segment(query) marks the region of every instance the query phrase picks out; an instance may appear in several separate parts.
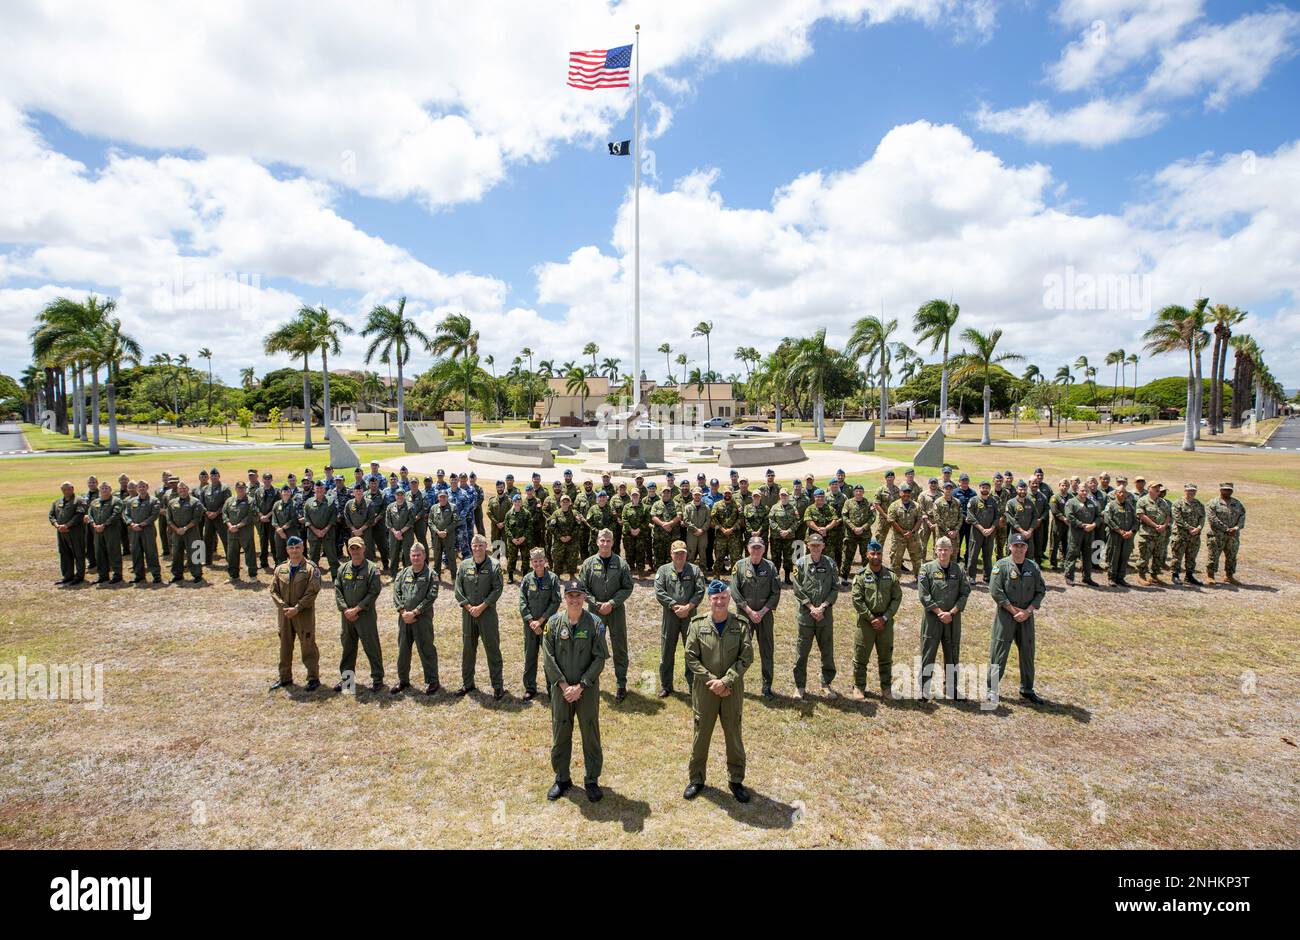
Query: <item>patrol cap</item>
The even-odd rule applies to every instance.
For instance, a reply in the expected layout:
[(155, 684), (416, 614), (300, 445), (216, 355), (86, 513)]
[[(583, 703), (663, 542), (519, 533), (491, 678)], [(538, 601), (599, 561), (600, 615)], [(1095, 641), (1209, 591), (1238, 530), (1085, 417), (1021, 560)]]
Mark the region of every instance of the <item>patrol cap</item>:
[(1027, 544), (1026, 540), (1023, 535), (1017, 532), (1011, 535), (1008, 540), (1008, 544), (1013, 546), (1016, 545), (1023, 545)]
[(1134, 477), (1134, 483), (1141, 482), (1146, 482), (1146, 477), (1138, 475)]
[(293, 488), (286, 484), (280, 488), (280, 492), (292, 492)]
[(1192, 482), (1186, 482), (1183, 486), (1184, 490), (1198, 491), (1198, 487), (1196, 483)]
[(904, 470), (905, 475), (914, 475), (915, 471), (913, 467), (909, 467)]
[(873, 539), (868, 542), (868, 551), (877, 552), (883, 551), (883, 547), (879, 541)]
[(820, 544), (824, 544), (824, 538), (818, 533), (814, 533), (808, 537), (807, 542), (808, 545)]
[(359, 547), (364, 549), (365, 545), (364, 538), (354, 536), (349, 538), (346, 544), (347, 548)]
[(759, 546), (764, 547), (766, 542), (759, 536), (755, 535), (748, 540), (747, 547)]
[(560, 502), (562, 503), (566, 501), (572, 502), (571, 497), (566, 493), (561, 496)]
[(1115, 479), (1117, 483), (1122, 483), (1127, 484), (1128, 480), (1126, 476), (1117, 476)]
[(360, 491), (364, 491), (364, 486), (360, 483), (355, 483), (352, 488), (353, 492)]
[(433, 478), (429, 475), (425, 475), (422, 482), (429, 483), (433, 482)]
[(789, 496), (790, 494), (788, 490), (784, 488), (780, 488), (778, 496)]
[(587, 594), (587, 590), (584, 584), (580, 580), (572, 579), (564, 582), (563, 593), (566, 594), (574, 593)]
[(564, 477), (565, 476), (572, 476), (572, 470), (568, 468), (566, 468), (563, 472)]
[(721, 594), (728, 591), (727, 585), (722, 581), (718, 579), (714, 579), (709, 584), (707, 588), (707, 594), (710, 596)]
[(314, 482), (315, 487), (324, 488), (326, 484), (324, 479), (319, 479)]
[(1219, 482), (1219, 489), (1235, 490), (1233, 482)]
[[(702, 481), (706, 480), (706, 474), (699, 472), (696, 477), (697, 481)], [(772, 471), (768, 471), (769, 473)]]
[(987, 486), (991, 486), (990, 480), (981, 480), (978, 485), (979, 487)]
[(515, 479), (513, 474), (511, 473), (507, 473), (505, 478), (508, 482)]
[(970, 478), (968, 473), (962, 472), (959, 476), (959, 481), (969, 481)]
[(892, 470), (887, 470), (885, 474), (884, 473), (885, 478), (892, 478), (896, 476), (895, 472), (891, 469)]
[(799, 478), (795, 478), (793, 481), (793, 485), (797, 486), (801, 486), (802, 482)]
[(1040, 467), (1041, 468), (1036, 468), (1034, 472), (1035, 475), (1042, 475), (1044, 474), (1044, 470)]
[(952, 467), (946, 464), (942, 467), (942, 471), (946, 473), (952, 473)]
[(286, 545), (289, 546), (299, 545), (303, 544), (303, 540), (298, 536), (294, 535), (289, 537), (286, 542)]
[(861, 490), (865, 493), (866, 492), (863, 488), (861, 483), (853, 483), (853, 492), (858, 492), (856, 491)]
[(928, 484), (938, 484), (939, 480), (937, 479), (939, 478), (931, 477), (928, 480)]
[(952, 480), (948, 480), (943, 482), (942, 488), (946, 490), (955, 488), (955, 485)]
[[(273, 475), (271, 471), (267, 471), (262, 473), (262, 479), (269, 480), (273, 479)], [(169, 473), (164, 475), (170, 478)]]
[(675, 540), (670, 547), (670, 554), (674, 554), (678, 552), (684, 552), (687, 550), (685, 542), (681, 540)]
[(912, 489), (911, 484), (905, 482), (900, 488), (900, 492), (911, 493)]

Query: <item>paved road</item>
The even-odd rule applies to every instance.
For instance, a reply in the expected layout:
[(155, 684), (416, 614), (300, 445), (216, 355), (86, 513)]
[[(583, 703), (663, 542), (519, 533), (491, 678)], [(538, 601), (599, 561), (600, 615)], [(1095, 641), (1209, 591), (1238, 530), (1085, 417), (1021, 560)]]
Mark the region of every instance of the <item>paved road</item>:
[(1300, 416), (1287, 418), (1265, 444), (1265, 449), (1285, 449), (1289, 451), (1300, 451)]
[(11, 452), (26, 452), (26, 444), (18, 424), (11, 422), (0, 422), (0, 454)]

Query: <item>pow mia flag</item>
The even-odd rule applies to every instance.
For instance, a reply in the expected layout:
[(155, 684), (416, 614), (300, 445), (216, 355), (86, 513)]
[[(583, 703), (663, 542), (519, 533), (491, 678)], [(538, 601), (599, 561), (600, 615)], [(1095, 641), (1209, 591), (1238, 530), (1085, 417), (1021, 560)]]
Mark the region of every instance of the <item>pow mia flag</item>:
[(630, 150), (631, 140), (625, 140), (618, 142), (612, 142), (608, 143), (609, 154), (617, 156), (630, 155)]

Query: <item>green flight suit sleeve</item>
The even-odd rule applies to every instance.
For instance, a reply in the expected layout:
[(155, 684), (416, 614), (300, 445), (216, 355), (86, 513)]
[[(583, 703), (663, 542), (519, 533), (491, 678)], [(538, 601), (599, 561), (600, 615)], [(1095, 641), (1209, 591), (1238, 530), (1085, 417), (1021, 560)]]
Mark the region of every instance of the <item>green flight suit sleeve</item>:
[(634, 590), (634, 586), (630, 570), (627, 564), (620, 557), (620, 576), (619, 589), (609, 600), (617, 606), (625, 603), (630, 597)]
[(722, 679), (729, 689), (733, 688), (736, 681), (742, 676), (752, 663), (754, 654), (752, 637), (753, 633), (752, 627), (742, 627), (741, 642), (741, 648), (739, 656)]
[(886, 621), (892, 623), (901, 604), (902, 596), (901, 586), (897, 577), (892, 577), (889, 579), (890, 587), (890, 600), (883, 615)]
[(367, 565), (367, 593), (357, 604), (358, 608), (365, 610), (374, 608), (381, 593), (382, 583), (380, 579), (378, 568), (372, 565)]
[(698, 567), (692, 566), (695, 570), (695, 579), (694, 577), (695, 588), (694, 592), (688, 603), (693, 609), (698, 607), (705, 595), (705, 588), (704, 579), (701, 572)]
[(557, 613), (562, 603), (561, 587), (558, 577), (553, 576), (549, 582), (548, 591), (550, 595), (550, 599), (544, 612), (541, 618), (544, 622), (548, 620)]
[[(870, 608), (866, 596), (866, 581), (861, 577), (856, 577), (852, 586), (851, 597), (855, 612), (860, 616), (866, 614)], [(796, 594), (798, 594), (798, 588), (796, 585)]]
[(685, 667), (691, 674), (705, 680), (716, 678), (704, 666), (700, 657), (700, 637), (698, 625), (692, 622), (689, 628), (684, 650)]
[(457, 605), (463, 607), (469, 602), (464, 587), (462, 572), (464, 565), (462, 563), (457, 565), (457, 570), (454, 582), (454, 595)]
[(603, 622), (597, 621), (596, 633), (592, 647), (593, 659), (579, 680), (585, 689), (589, 688), (595, 684), (608, 656), (608, 651), (606, 635), (606, 628)]
[(663, 568), (656, 573), (655, 584), (655, 591), (656, 599), (663, 608), (669, 609), (676, 603), (673, 598), (668, 592), (667, 587), (667, 578), (664, 573)]
[(1035, 585), (1035, 592), (1031, 602), (1036, 612), (1045, 598), (1046, 588), (1044, 579), (1036, 563), (1033, 568)]
[(492, 587), (485, 600), (489, 608), (494, 608), (503, 593), (504, 583), (500, 568), (494, 562), (489, 562), (489, 568), (491, 572), (491, 583)]
[(548, 686), (553, 686), (561, 680), (563, 676), (555, 656), (555, 629), (549, 619), (544, 628), (542, 640), (543, 666)]
[(995, 565), (992, 578), (989, 583), (989, 588), (990, 594), (995, 603), (998, 608), (1003, 608), (1009, 601), (1005, 586), (1005, 572), (1003, 566), (999, 565)]
[(971, 591), (970, 582), (963, 567), (958, 561), (955, 565), (960, 573), (960, 580), (961, 582), (956, 606), (959, 612), (964, 611)]
[(527, 575), (521, 580), (518, 598), (518, 610), (521, 617), (526, 621), (530, 619), (530, 612), (527, 601)]

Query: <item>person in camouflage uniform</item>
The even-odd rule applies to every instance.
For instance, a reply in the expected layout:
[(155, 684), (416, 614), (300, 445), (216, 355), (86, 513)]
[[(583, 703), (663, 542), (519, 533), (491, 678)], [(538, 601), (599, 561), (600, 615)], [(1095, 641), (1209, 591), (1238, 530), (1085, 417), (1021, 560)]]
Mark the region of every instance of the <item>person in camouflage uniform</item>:
[(652, 537), (655, 563), (661, 566), (668, 561), (671, 545), (677, 539), (680, 526), (680, 507), (673, 491), (667, 487), (661, 497), (654, 497), (655, 483), (648, 484), (651, 494), (650, 514), (652, 527)]
[(832, 565), (836, 565), (832, 542), (832, 531), (840, 529), (840, 520), (834, 508), (826, 499), (826, 495), (822, 489), (817, 488), (813, 490), (813, 503), (804, 511), (803, 520), (808, 539), (815, 534), (822, 537), (825, 555)]
[(1235, 578), (1241, 534), (1246, 522), (1246, 510), (1243, 503), (1233, 495), (1234, 485), (1230, 482), (1220, 482), (1219, 487), (1220, 495), (1209, 502), (1206, 508), (1206, 515), (1210, 530), (1207, 541), (1208, 559), (1206, 571), (1208, 583), (1214, 584), (1220, 555), (1224, 558), (1227, 583), (1239, 584)]
[(1121, 476), (1116, 479), (1117, 485), (1103, 512), (1103, 518), (1108, 532), (1107, 557), (1108, 578), (1113, 585), (1126, 586), (1127, 568), (1133, 545), (1133, 536), (1137, 527), (1137, 518), (1134, 499), (1127, 492), (1127, 479)]
[(241, 553), (250, 578), (257, 579), (257, 561), (255, 547), (254, 531), (258, 524), (258, 512), (254, 501), (249, 498), (247, 486), (242, 480), (236, 483), (235, 492), (227, 501), (222, 511), (222, 522), (226, 532), (226, 554), (228, 575), (233, 580), (239, 580), (239, 566)]
[[(873, 541), (868, 544), (867, 564), (853, 580), (852, 600), (856, 615), (853, 666), (853, 687), (849, 697), (859, 701), (865, 699), (866, 671), (874, 648), (877, 658), (881, 697), (888, 700), (893, 699), (892, 682), (892, 656), (894, 644), (894, 621), (903, 596), (896, 573), (882, 564), (883, 549), (879, 542)], [(890, 507), (892, 526), (901, 515), (919, 514), (920, 510), (910, 499), (911, 485), (905, 482), (900, 489), (900, 500)]]
[(757, 537), (766, 545), (769, 536), (768, 527), (769, 511), (762, 501), (762, 493), (757, 490), (751, 492), (750, 504), (743, 507), (744, 529), (744, 540), (747, 546), (752, 538)]
[[(657, 697), (664, 698), (672, 693), (672, 676), (678, 642), (684, 642), (691, 618), (704, 596), (705, 579), (699, 567), (686, 561), (686, 545), (679, 540), (670, 545), (671, 561), (657, 569), (655, 580), (655, 596), (661, 607), (661, 649), (659, 669), (660, 689)], [(688, 668), (685, 672), (685, 680), (688, 690), (691, 685), (691, 676)]]
[(328, 561), (331, 578), (337, 577), (338, 561), (334, 531), (337, 521), (337, 512), (334, 500), (327, 495), (324, 480), (317, 480), (314, 484), (314, 495), (302, 504), (302, 524), (305, 531), (309, 559), (317, 566), (323, 551)]
[(1198, 586), (1202, 584), (1195, 576), (1196, 564), (1206, 519), (1206, 509), (1197, 497), (1198, 486), (1193, 482), (1184, 483), (1184, 497), (1171, 506), (1171, 520), (1173, 525), (1172, 552), (1172, 580), (1175, 585), (1183, 582), (1182, 570), (1186, 570), (1186, 584)]
[(171, 543), (171, 583), (182, 582), (184, 569), (188, 565), (192, 580), (197, 583), (203, 581), (201, 559), (203, 548), (203, 529), (204, 511), (200, 502), (191, 496), (189, 487), (183, 480), (177, 483), (177, 496), (170, 501), (164, 511), (169, 526)]
[(808, 530), (804, 518), (807, 508), (812, 505), (813, 499), (811, 492), (805, 492), (802, 488), (802, 482), (797, 479), (793, 481), (790, 500), (796, 509), (799, 520), (795, 540), (806, 541)]
[(687, 547), (687, 560), (702, 567), (706, 565), (706, 561), (711, 521), (711, 509), (703, 500), (703, 495), (698, 489), (691, 493), (690, 499), (683, 507), (683, 528), (684, 540)]
[(648, 507), (642, 502), (639, 490), (633, 489), (629, 494), (629, 498), (621, 513), (624, 555), (626, 561), (640, 575), (645, 573), (651, 565), (650, 550), (650, 517)]
[(974, 584), (978, 578), (977, 567), (982, 559), (986, 584), (992, 575), (994, 550), (997, 530), (1001, 516), (1000, 504), (992, 497), (989, 481), (980, 481), (977, 495), (967, 503), (966, 520), (970, 524), (969, 543), (970, 547), (966, 563), (967, 573)]
[[(619, 522), (610, 505), (607, 492), (603, 488), (596, 491), (594, 503), (586, 510), (586, 524), (588, 532), (592, 533), (591, 542), (593, 547), (592, 554), (598, 549), (597, 543), (600, 530), (608, 529), (611, 533), (611, 551), (613, 551), (613, 530), (619, 526)], [(613, 644), (614, 639), (611, 633), (610, 639)]]
[(61, 578), (57, 583), (63, 585), (78, 584), (84, 581), (86, 561), (84, 544), (86, 537), (86, 501), (76, 493), (74, 485), (70, 482), (64, 482), (61, 486), (61, 496), (52, 503), (48, 516), (51, 526), (56, 528), (60, 564)]
[(914, 575), (918, 573), (922, 564), (921, 541), (921, 533), (925, 524), (924, 514), (917, 503), (912, 500), (912, 485), (905, 482), (900, 488), (900, 495), (898, 500), (891, 504), (889, 511), (889, 521), (892, 538), (891, 568), (897, 581), (897, 573), (906, 570), (902, 565), (904, 553), (908, 555), (912, 565), (911, 570)]
[(156, 534), (156, 524), (161, 512), (161, 506), (158, 500), (151, 495), (148, 482), (140, 479), (137, 483), (136, 495), (127, 501), (123, 509), (123, 520), (128, 530), (130, 551), (134, 576), (132, 582), (137, 584), (146, 582), (146, 572), (152, 576), (155, 583), (161, 583), (161, 569)]
[(752, 536), (747, 543), (748, 557), (739, 561), (735, 566), (729, 590), (739, 615), (753, 631), (760, 653), (763, 698), (771, 700), (774, 696), (772, 686), (774, 678), (774, 612), (779, 604), (781, 589), (778, 570), (764, 555), (764, 544), (761, 537)]
[(522, 579), (519, 594), (519, 610), (523, 623), (523, 671), (524, 701), (530, 701), (537, 696), (537, 669), (544, 629), (550, 618), (558, 611), (562, 601), (561, 581), (547, 566), (544, 549), (537, 547), (529, 551), (531, 569)]
[(430, 508), (428, 537), (429, 541), (428, 551), (436, 579), (441, 580), (444, 559), (450, 576), (454, 578), (459, 561), (456, 546), (458, 520), (455, 511), (450, 504), (448, 490), (439, 490), (437, 494), (437, 503)]
[(801, 516), (799, 510), (791, 500), (789, 492), (782, 488), (778, 494), (778, 503), (769, 511), (768, 524), (771, 540), (771, 552), (769, 560), (783, 571), (785, 584), (790, 586), (793, 567), (793, 548), (801, 523)]
[(1006, 516), (1006, 506), (1015, 495), (1012, 486), (1012, 480), (1004, 480), (1002, 473), (995, 473), (990, 497), (997, 503), (999, 511), (999, 519), (996, 531), (994, 555), (995, 560), (1005, 556), (1006, 552), (1006, 543), (1010, 528)]
[(885, 472), (885, 482), (877, 491), (874, 496), (877, 521), (876, 539), (884, 547), (889, 529), (888, 514), (889, 507), (899, 496), (899, 489), (895, 483), (896, 475), (892, 469)]
[(1160, 575), (1166, 564), (1166, 550), (1171, 524), (1171, 506), (1162, 498), (1163, 486), (1159, 481), (1153, 481), (1149, 486), (1145, 495), (1137, 500), (1136, 511), (1140, 526), (1137, 538), (1138, 561), (1137, 566), (1139, 584), (1161, 584)]
[[(389, 500), (380, 485), (380, 475), (372, 474), (369, 478), (369, 487), (366, 496), (370, 509), (373, 534), (373, 542), (382, 570), (387, 571), (390, 563), (388, 534), (384, 526), (384, 520)], [(450, 497), (450, 490), (445, 490), (448, 494)]]
[(958, 550), (965, 513), (961, 503), (955, 496), (956, 486), (950, 478), (941, 484), (941, 494), (932, 504), (929, 521), (934, 533), (936, 543), (939, 538), (946, 537), (951, 541), (954, 554), (960, 560)]
[(503, 525), (505, 547), (506, 571), (509, 583), (514, 583), (516, 570), (524, 577), (527, 570), (523, 560), (529, 557), (530, 549), (529, 541), (532, 530), (532, 522), (531, 515), (525, 507), (521, 494), (516, 493), (509, 497), (511, 507), (505, 517)]
[(922, 511), (924, 523), (920, 537), (922, 560), (926, 559), (930, 552), (931, 541), (941, 536), (936, 532), (934, 522), (934, 504), (944, 496), (937, 479), (932, 477), (928, 482), (928, 489), (916, 499)]
[(107, 481), (100, 485), (99, 496), (88, 505), (86, 515), (95, 543), (95, 556), (98, 577), (96, 583), (119, 583), (122, 579), (122, 556), (121, 549), (122, 503)]
[(723, 500), (713, 506), (711, 512), (711, 523), (716, 532), (714, 551), (714, 576), (720, 578), (729, 575), (736, 562), (742, 557), (742, 548), (744, 521), (741, 511), (731, 490), (726, 490), (723, 495)]
[(767, 469), (765, 476), (766, 482), (760, 489), (763, 499), (764, 506), (770, 511), (778, 503), (782, 488), (776, 481), (776, 477), (775, 472), (771, 469)]
[(842, 511), (851, 494), (843, 490), (838, 479), (831, 479), (828, 484), (827, 502), (835, 511), (836, 523), (826, 537), (827, 545), (827, 552), (839, 569), (842, 565), (844, 546), (844, 528), (841, 518)]
[[(550, 521), (560, 509), (561, 499), (567, 494), (563, 485), (560, 481), (553, 481), (552, 490), (548, 495), (544, 490), (539, 496), (541, 503), (541, 513), (543, 517), (545, 530), (544, 534), (545, 546), (549, 560), (554, 567), (555, 561), (554, 530), (550, 526)], [(571, 502), (574, 497), (570, 495)]]
[(581, 564), (581, 539), (583, 531), (582, 526), (572, 508), (572, 500), (566, 492), (560, 499), (560, 507), (547, 523), (552, 539), (552, 549), (551, 556), (554, 570), (562, 576), (566, 574), (575, 575)]
[(609, 505), (616, 523), (610, 527), (614, 534), (614, 552), (624, 558), (631, 566), (635, 567), (635, 562), (629, 560), (622, 547), (623, 529), (622, 521), (624, 508), (629, 504), (630, 500), (626, 483), (621, 481), (617, 485), (615, 492), (609, 498)]

